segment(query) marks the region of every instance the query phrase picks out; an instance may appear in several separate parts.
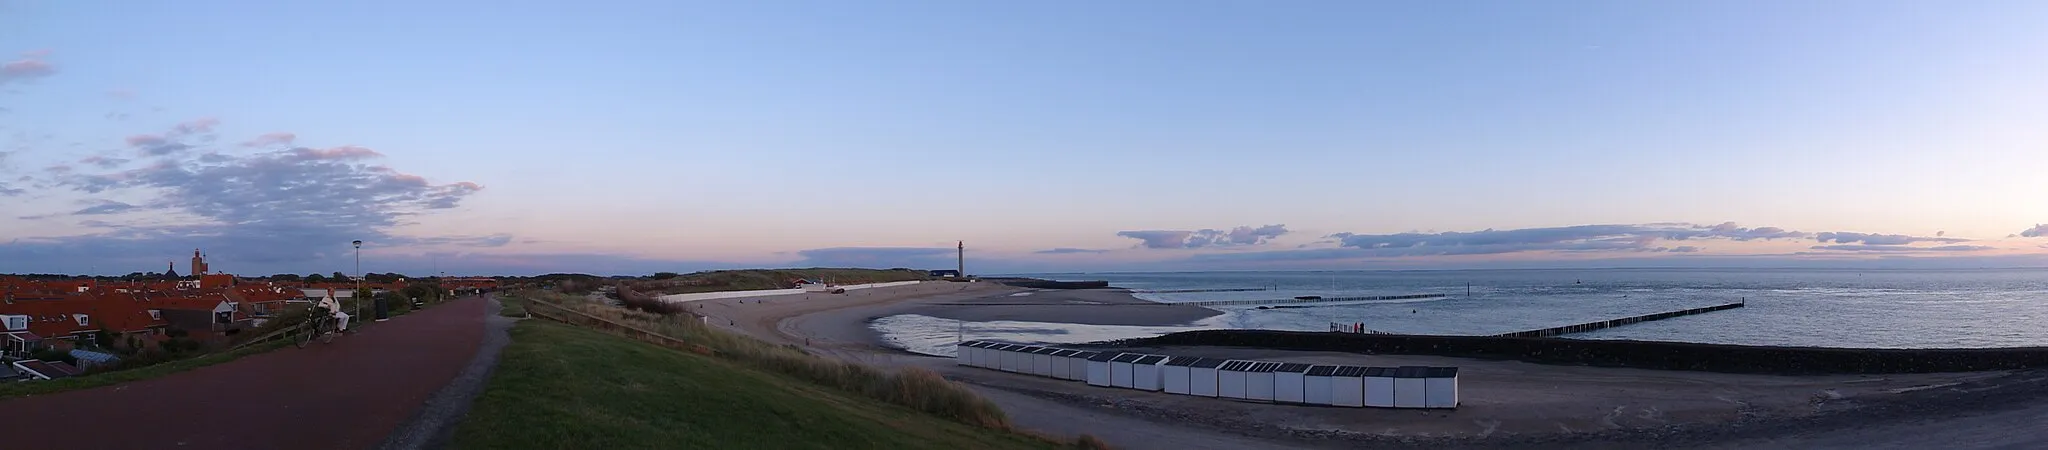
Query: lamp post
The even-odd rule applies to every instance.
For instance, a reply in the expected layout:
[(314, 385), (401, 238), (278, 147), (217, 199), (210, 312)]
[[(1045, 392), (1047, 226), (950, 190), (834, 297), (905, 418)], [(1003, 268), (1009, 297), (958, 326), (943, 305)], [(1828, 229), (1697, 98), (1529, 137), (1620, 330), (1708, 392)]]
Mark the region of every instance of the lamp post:
[[(362, 240), (354, 240), (352, 244), (354, 248), (355, 262), (355, 271), (357, 275), (357, 292), (350, 294), (353, 299), (361, 290), (361, 284), (360, 249), (362, 244)], [(355, 298), (356, 302), (354, 316), (358, 318), (362, 318), (361, 311), (361, 304), (364, 299)]]

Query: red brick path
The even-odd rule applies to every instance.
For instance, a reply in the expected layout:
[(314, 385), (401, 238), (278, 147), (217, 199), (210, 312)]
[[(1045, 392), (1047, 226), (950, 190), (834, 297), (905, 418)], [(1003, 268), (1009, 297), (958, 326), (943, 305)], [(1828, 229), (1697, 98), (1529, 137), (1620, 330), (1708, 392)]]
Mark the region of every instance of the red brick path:
[(482, 342), (487, 300), (469, 297), (365, 327), (359, 334), (338, 337), (330, 344), (313, 343), (302, 349), (289, 347), (220, 364), (128, 384), (0, 401), (0, 448), (155, 449), (182, 448), (239, 449), (366, 449), (374, 447), (466, 366)]

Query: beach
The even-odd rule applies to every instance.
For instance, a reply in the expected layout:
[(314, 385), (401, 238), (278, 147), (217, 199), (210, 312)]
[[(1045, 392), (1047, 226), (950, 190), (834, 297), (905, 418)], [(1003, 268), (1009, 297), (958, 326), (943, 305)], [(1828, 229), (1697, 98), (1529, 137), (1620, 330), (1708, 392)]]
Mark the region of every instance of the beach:
[[(818, 354), (887, 367), (923, 367), (968, 384), (1004, 408), (1021, 427), (1058, 434), (1092, 433), (1124, 448), (1319, 448), (1371, 444), (1436, 447), (1553, 446), (1579, 448), (1611, 446), (1713, 447), (1739, 441), (1767, 447), (1778, 439), (1826, 439), (1825, 430), (1920, 417), (1931, 411), (1962, 418), (2006, 398), (2039, 398), (2048, 388), (2038, 370), (1888, 375), (1784, 376), (1549, 365), (1464, 358), (1209, 347), (1132, 348), (1123, 350), (1172, 355), (1382, 366), (1423, 365), (1460, 367), (1462, 406), (1452, 412), (1287, 406), (1094, 387), (1078, 383), (956, 366), (952, 359), (917, 355), (889, 348), (867, 324), (875, 318), (899, 314), (919, 314), (963, 320), (1016, 320), (1133, 325), (1173, 325), (1215, 315), (1172, 306), (1146, 305), (1121, 290), (1039, 291), (982, 283), (926, 283), (837, 294), (818, 294), (706, 301), (697, 311), (728, 328), (769, 341), (803, 346)], [(1854, 423), (1839, 423), (1846, 417), (1861, 418)]]

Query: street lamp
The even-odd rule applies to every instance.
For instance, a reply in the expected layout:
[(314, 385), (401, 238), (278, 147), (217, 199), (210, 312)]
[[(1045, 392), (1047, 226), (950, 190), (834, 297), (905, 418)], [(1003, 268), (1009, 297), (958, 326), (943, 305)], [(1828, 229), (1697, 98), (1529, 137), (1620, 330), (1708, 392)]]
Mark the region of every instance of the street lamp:
[(350, 295), (356, 300), (355, 311), (355, 317), (359, 318), (363, 317), (360, 311), (363, 299), (354, 297), (361, 292), (361, 278), (362, 274), (360, 264), (360, 249), (363, 241), (355, 239), (352, 243), (354, 247), (355, 259), (355, 269), (358, 285), (356, 291)]

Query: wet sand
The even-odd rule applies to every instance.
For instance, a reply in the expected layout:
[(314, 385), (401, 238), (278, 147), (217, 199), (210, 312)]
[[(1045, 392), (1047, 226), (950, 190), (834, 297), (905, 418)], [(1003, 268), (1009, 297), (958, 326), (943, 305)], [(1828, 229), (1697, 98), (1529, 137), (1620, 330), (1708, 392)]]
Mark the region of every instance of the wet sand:
[[(884, 348), (866, 324), (873, 318), (908, 312), (966, 320), (1072, 321), (1095, 315), (1093, 308), (1115, 308), (1127, 316), (1093, 320), (1154, 325), (1195, 315), (1143, 309), (1164, 307), (1114, 303), (1116, 291), (1067, 291), (1010, 297), (1029, 290), (979, 283), (931, 283), (831, 298), (764, 298), (766, 302), (708, 306), (698, 311), (724, 318), (738, 331), (771, 341), (805, 345), (815, 353), (886, 367), (923, 367), (968, 384), (1002, 406), (1021, 427), (1058, 434), (1094, 433), (1120, 448), (1349, 448), (1360, 444), (1435, 448), (1650, 448), (1723, 447), (1744, 442), (1767, 447), (1800, 442), (1818, 449), (1851, 442), (1833, 435), (1841, 429), (1884, 432), (1886, 422), (1981, 417), (2019, 399), (2048, 399), (2048, 376), (2035, 371), (1856, 376), (1784, 376), (1564, 366), (1446, 357), (1285, 351), (1247, 348), (1183, 347), (1130, 350), (1175, 355), (1386, 366), (1429, 365), (1461, 367), (1461, 409), (1432, 411), (1287, 406), (1094, 387), (1085, 384), (957, 366), (951, 359), (906, 354)], [(2022, 421), (2038, 412), (2038, 408), (1969, 420), (1989, 424)], [(2044, 442), (2048, 439), (2029, 434), (2022, 442)]]

